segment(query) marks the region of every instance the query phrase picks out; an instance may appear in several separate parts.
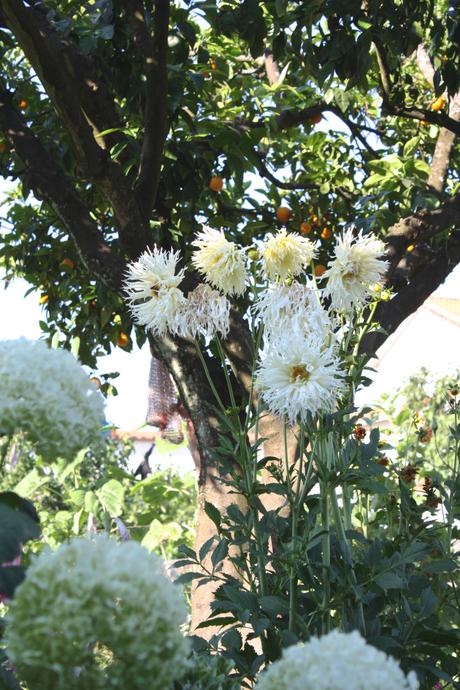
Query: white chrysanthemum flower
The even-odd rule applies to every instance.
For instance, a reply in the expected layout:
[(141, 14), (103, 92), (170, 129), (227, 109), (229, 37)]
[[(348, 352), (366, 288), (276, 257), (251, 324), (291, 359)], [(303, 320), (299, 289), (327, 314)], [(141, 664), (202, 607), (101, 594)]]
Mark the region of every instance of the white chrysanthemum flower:
[(309, 414), (313, 415), (320, 412), (330, 412), (335, 411), (338, 399), (344, 390), (343, 373), (340, 368), (340, 363), (332, 345), (325, 346), (323, 341), (312, 336), (308, 338), (289, 330), (284, 336), (270, 342), (266, 351), (262, 355), (262, 361), (257, 372), (256, 385), (269, 409), (275, 415), (287, 418), (291, 424), (306, 420)]
[(274, 280), (278, 276), (283, 281), (288, 275), (295, 276), (300, 274), (306, 265), (310, 263), (315, 254), (315, 250), (312, 242), (296, 233), (287, 233), (286, 229), (283, 229), (275, 235), (265, 241), (261, 248), (264, 270), (267, 276), (270, 280)]
[(406, 676), (395, 659), (365, 642), (357, 631), (347, 634), (335, 630), (319, 638), (312, 637), (305, 645), (290, 647), (284, 651), (281, 659), (273, 663), (259, 678), (255, 690), (345, 690), (417, 690), (419, 686), (416, 674), (412, 671)]
[(134, 541), (118, 542), (102, 535), (91, 538), (77, 538), (53, 551), (46, 550), (33, 560), (25, 580), (17, 589), (9, 610), (6, 636), (9, 656), (20, 679), (36, 690), (126, 690), (165, 690), (184, 672), (189, 645), (179, 629), (186, 619), (186, 606), (180, 591), (165, 575), (163, 561)]
[(333, 335), (333, 324), (327, 312), (321, 305), (313, 288), (294, 281), (291, 285), (278, 284), (272, 285), (266, 290), (259, 294), (258, 298), (253, 308), (257, 318), (263, 324), (265, 337), (270, 340), (282, 336), (287, 332), (296, 332), (307, 336), (314, 334), (316, 339), (325, 341)]
[(178, 333), (183, 337), (194, 338), (201, 334), (206, 337), (211, 338), (218, 334), (225, 338), (229, 330), (230, 303), (227, 298), (209, 286), (210, 285), (200, 284), (192, 291), (188, 295), (186, 303), (181, 310), (178, 317)]
[(204, 276), (209, 283), (227, 295), (242, 295), (246, 288), (247, 272), (244, 251), (234, 243), (227, 240), (223, 232), (209, 227), (204, 227), (203, 231), (199, 233), (193, 243), (196, 248), (192, 256), (192, 263)]
[(162, 336), (168, 333), (177, 334), (177, 315), (179, 310), (185, 303), (185, 298), (178, 286), (184, 278), (183, 268), (176, 274), (177, 263), (179, 259), (179, 252), (162, 250), (154, 247), (153, 252), (149, 249), (144, 252), (136, 262), (131, 263), (128, 267), (124, 287), (126, 299), (134, 319), (137, 323), (144, 326), (158, 336)]
[(384, 243), (373, 235), (363, 236), (361, 231), (356, 237), (353, 233), (353, 229), (348, 229), (336, 242), (333, 261), (328, 264), (328, 268), (322, 277), (328, 280), (323, 292), (330, 296), (333, 310), (347, 312), (362, 305), (373, 294), (373, 286), (380, 281), (387, 269), (389, 263), (381, 258), (385, 249)]
[(90, 443), (99, 432), (104, 422), (104, 401), (101, 395), (90, 382), (87, 375), (70, 352), (60, 349), (50, 349), (44, 342), (22, 339), (0, 342), (0, 435), (11, 436), (18, 432), (23, 432), (39, 454), (48, 459), (59, 457), (71, 459), (81, 449)]

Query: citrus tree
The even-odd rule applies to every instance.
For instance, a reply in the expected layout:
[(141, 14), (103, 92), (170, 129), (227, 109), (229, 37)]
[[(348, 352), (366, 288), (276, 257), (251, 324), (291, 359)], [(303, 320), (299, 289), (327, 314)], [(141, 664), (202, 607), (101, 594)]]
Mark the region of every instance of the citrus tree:
[[(130, 351), (134, 339), (142, 346), (145, 333), (133, 325), (122, 298), (126, 262), (135, 260), (147, 247), (180, 248), (187, 262), (195, 233), (205, 224), (226, 229), (227, 234), (248, 247), (278, 227), (308, 235), (320, 245), (314, 272), (321, 277), (336, 235), (347, 223), (376, 233), (385, 241), (390, 264), (385, 292), (376, 312), (383, 331), (367, 339), (365, 349), (371, 353), (445, 278), (460, 259), (457, 135), (460, 131), (459, 23), (457, 1), (359, 2), (200, 1), (90, 0), (86, 5), (72, 0), (51, 0), (47, 3), (0, 0), (0, 175), (15, 184), (5, 200), (0, 253), (8, 280), (19, 274), (40, 291), (44, 314), (42, 327), (47, 339), (78, 349), (79, 358), (90, 366), (115, 344)], [(169, 369), (195, 430), (200, 454), (198, 543), (204, 543), (214, 528), (204, 510), (205, 500), (223, 507), (228, 499), (215, 480), (216, 421), (211, 406), (213, 397), (194, 346), (188, 339), (150, 337), (151, 351)], [(224, 344), (239, 395), (237, 405), (249, 395), (251, 347), (244, 318), (244, 299), (233, 302), (230, 333)], [(227, 399), (224, 370), (210, 351), (206, 363), (223, 400)], [(197, 284), (197, 276), (189, 270), (181, 288), (186, 292)]]

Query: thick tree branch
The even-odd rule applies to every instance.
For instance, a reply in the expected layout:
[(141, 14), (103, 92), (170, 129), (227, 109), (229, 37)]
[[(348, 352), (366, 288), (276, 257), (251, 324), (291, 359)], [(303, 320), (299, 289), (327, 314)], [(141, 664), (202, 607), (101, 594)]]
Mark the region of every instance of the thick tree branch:
[(435, 251), (413, 276), (408, 285), (401, 289), (395, 297), (388, 302), (381, 302), (376, 312), (375, 317), (385, 332), (381, 333), (371, 333), (363, 340), (362, 351), (372, 355), (409, 315), (418, 309), (437, 287), (442, 284), (447, 276), (460, 261), (460, 231), (455, 231), (444, 245)]
[(460, 193), (457, 194), (433, 211), (421, 210), (410, 216), (400, 220), (389, 229), (386, 239), (387, 249), (387, 257), (390, 263), (388, 278), (391, 282), (392, 273), (396, 268), (409, 245), (428, 241), (437, 234), (452, 227), (458, 227), (460, 215)]
[(90, 274), (96, 276), (106, 285), (117, 291), (120, 287), (125, 266), (123, 259), (105, 242), (101, 233), (86, 207), (62, 169), (45, 149), (27, 126), (23, 117), (13, 108), (11, 95), (2, 90), (0, 94), (0, 128), (26, 166), (28, 181), (36, 197), (49, 203), (65, 224), (75, 244), (83, 263), (87, 267)]
[(144, 120), (144, 138), (142, 147), (138, 178), (135, 190), (144, 213), (147, 218), (155, 203), (159, 183), (164, 143), (167, 131), (167, 62), (169, 15), (169, 0), (155, 0), (154, 35), (152, 39), (147, 25), (141, 0), (126, 0), (134, 30), (135, 40), (141, 52), (145, 62), (146, 86)]
[[(23, 5), (21, 0), (0, 0), (0, 6), (12, 31), (59, 113), (70, 138), (78, 163), (87, 179), (98, 185), (105, 194), (113, 207), (119, 228), (121, 245), (131, 258), (137, 257), (145, 246), (149, 235), (148, 226), (119, 164), (110, 158), (104, 142), (104, 138), (99, 136), (101, 126), (113, 124), (116, 116), (112, 102), (97, 79), (91, 61), (60, 35), (49, 22), (42, 10)], [(102, 112), (106, 105), (110, 114), (108, 118)], [(101, 89), (102, 96), (91, 96), (92, 92), (97, 93)]]
[(274, 85), (278, 83), (280, 76), (280, 72), (277, 63), (273, 56), (273, 52), (269, 49), (264, 50), (264, 62), (267, 79), (270, 85)]

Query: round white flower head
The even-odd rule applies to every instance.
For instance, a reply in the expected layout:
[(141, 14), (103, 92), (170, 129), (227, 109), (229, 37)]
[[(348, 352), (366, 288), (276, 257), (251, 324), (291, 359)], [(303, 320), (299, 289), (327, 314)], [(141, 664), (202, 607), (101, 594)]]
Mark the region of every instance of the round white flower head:
[(0, 342), (0, 435), (12, 435), (18, 432), (23, 432), (39, 454), (48, 459), (59, 457), (71, 458), (95, 438), (104, 422), (104, 399), (91, 383), (81, 366), (69, 352), (62, 349), (50, 349), (44, 342), (21, 339)]
[(254, 307), (255, 315), (263, 325), (265, 338), (270, 340), (284, 335), (287, 331), (301, 333), (307, 336), (313, 334), (316, 339), (325, 341), (333, 335), (333, 325), (327, 312), (321, 305), (313, 288), (294, 281), (291, 285), (277, 284), (272, 285), (267, 289), (260, 293)]
[(283, 281), (288, 275), (295, 276), (300, 274), (306, 265), (310, 263), (315, 254), (315, 250), (312, 242), (296, 233), (287, 233), (286, 229), (283, 229), (275, 235), (266, 240), (262, 246), (261, 251), (263, 262), (264, 271), (270, 280), (274, 280), (277, 276)]
[(256, 385), (272, 414), (287, 418), (291, 424), (306, 420), (309, 414), (314, 415), (320, 412), (331, 412), (335, 410), (339, 398), (344, 389), (343, 375), (333, 345), (325, 346), (323, 341), (311, 337), (307, 338), (298, 333), (287, 331), (284, 336), (270, 342), (257, 372)]
[(200, 284), (194, 290), (189, 293), (185, 304), (180, 311), (178, 331), (181, 336), (185, 337), (194, 338), (201, 334), (208, 338), (212, 338), (219, 333), (223, 338), (227, 335), (229, 328), (230, 303), (227, 298), (209, 286), (210, 285)]
[(45, 550), (32, 562), (25, 580), (17, 589), (9, 610), (6, 636), (9, 655), (19, 677), (36, 690), (165, 690), (182, 674), (186, 666), (188, 643), (179, 630), (186, 617), (186, 608), (180, 590), (165, 576), (163, 561), (133, 541), (119, 543), (103, 535), (92, 538), (77, 538), (53, 551)]
[(382, 257), (385, 247), (384, 243), (373, 235), (363, 236), (361, 231), (356, 237), (353, 233), (353, 229), (348, 229), (336, 242), (333, 261), (328, 264), (328, 268), (322, 277), (328, 281), (323, 293), (330, 296), (333, 310), (347, 312), (362, 305), (372, 294), (374, 285), (379, 282), (387, 270), (388, 264)]
[(234, 243), (227, 240), (223, 232), (209, 227), (204, 227), (203, 231), (199, 233), (192, 245), (197, 248), (192, 255), (192, 263), (209, 283), (227, 295), (242, 295), (246, 288), (247, 272), (244, 251)]
[(144, 252), (137, 261), (130, 264), (127, 270), (124, 287), (126, 299), (134, 319), (137, 323), (144, 326), (158, 336), (162, 336), (168, 333), (177, 334), (177, 317), (178, 311), (185, 302), (185, 297), (178, 287), (184, 277), (184, 272), (183, 268), (176, 275), (176, 269), (179, 258), (179, 252), (162, 250), (154, 247), (153, 252), (149, 249)]
[(319, 638), (312, 637), (304, 646), (292, 646), (285, 650), (281, 659), (273, 663), (259, 678), (254, 690), (405, 690), (416, 690), (419, 686), (416, 674), (412, 671), (406, 676), (395, 659), (365, 642), (357, 631), (347, 634), (335, 630)]

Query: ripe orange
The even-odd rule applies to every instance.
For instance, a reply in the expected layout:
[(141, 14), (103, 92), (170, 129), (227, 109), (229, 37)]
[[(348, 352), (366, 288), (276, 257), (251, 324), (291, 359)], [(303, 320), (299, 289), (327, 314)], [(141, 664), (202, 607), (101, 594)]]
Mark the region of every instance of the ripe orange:
[(308, 234), (311, 232), (312, 228), (309, 222), (302, 222), (300, 226), (300, 232), (303, 234)]
[(430, 123), (426, 120), (424, 119), (422, 120), (421, 121), (421, 125), (425, 127), (428, 127)]
[(23, 98), (19, 100), (19, 108), (23, 110), (25, 110), (28, 106), (29, 105), (27, 100)]
[(406, 250), (407, 252), (411, 252), (415, 249), (415, 245), (412, 244), (408, 246)]
[(42, 305), (47, 303), (49, 299), (48, 295), (46, 294), (44, 294), (40, 296), (39, 300), (39, 304)]
[(212, 70), (214, 71), (218, 69), (218, 65), (216, 61), (213, 59), (212, 58), (209, 62), (211, 69)]
[(308, 118), (308, 122), (311, 124), (318, 124), (322, 119), (322, 114), (320, 113), (318, 113)]
[(5, 142), (1, 141), (3, 142), (0, 142), (0, 154), (5, 152), (7, 150), (7, 146)]
[(310, 217), (311, 222), (315, 225), (318, 224), (318, 216), (314, 214)]
[(75, 266), (75, 264), (73, 260), (69, 258), (64, 258), (61, 262), (61, 267), (66, 267), (72, 270)]
[(321, 233), (321, 238), (325, 240), (326, 240), (330, 239), (332, 235), (332, 231), (327, 227), (324, 227)]
[(124, 347), (128, 344), (129, 340), (129, 336), (126, 333), (122, 332), (118, 335), (117, 341), (117, 345), (120, 347)]
[(222, 190), (223, 186), (223, 181), (221, 177), (219, 176), (213, 176), (210, 181), (209, 185), (211, 190), (215, 192), (219, 192)]
[(315, 276), (319, 278), (320, 277), (325, 273), (326, 269), (326, 267), (325, 266), (321, 264), (317, 264), (314, 270)]
[(289, 208), (281, 206), (277, 208), (276, 213), (277, 220), (284, 224), (287, 224), (291, 216), (291, 211)]
[(431, 105), (431, 109), (436, 112), (440, 111), (444, 107), (446, 103), (445, 99), (441, 96), (434, 101), (435, 102)]

